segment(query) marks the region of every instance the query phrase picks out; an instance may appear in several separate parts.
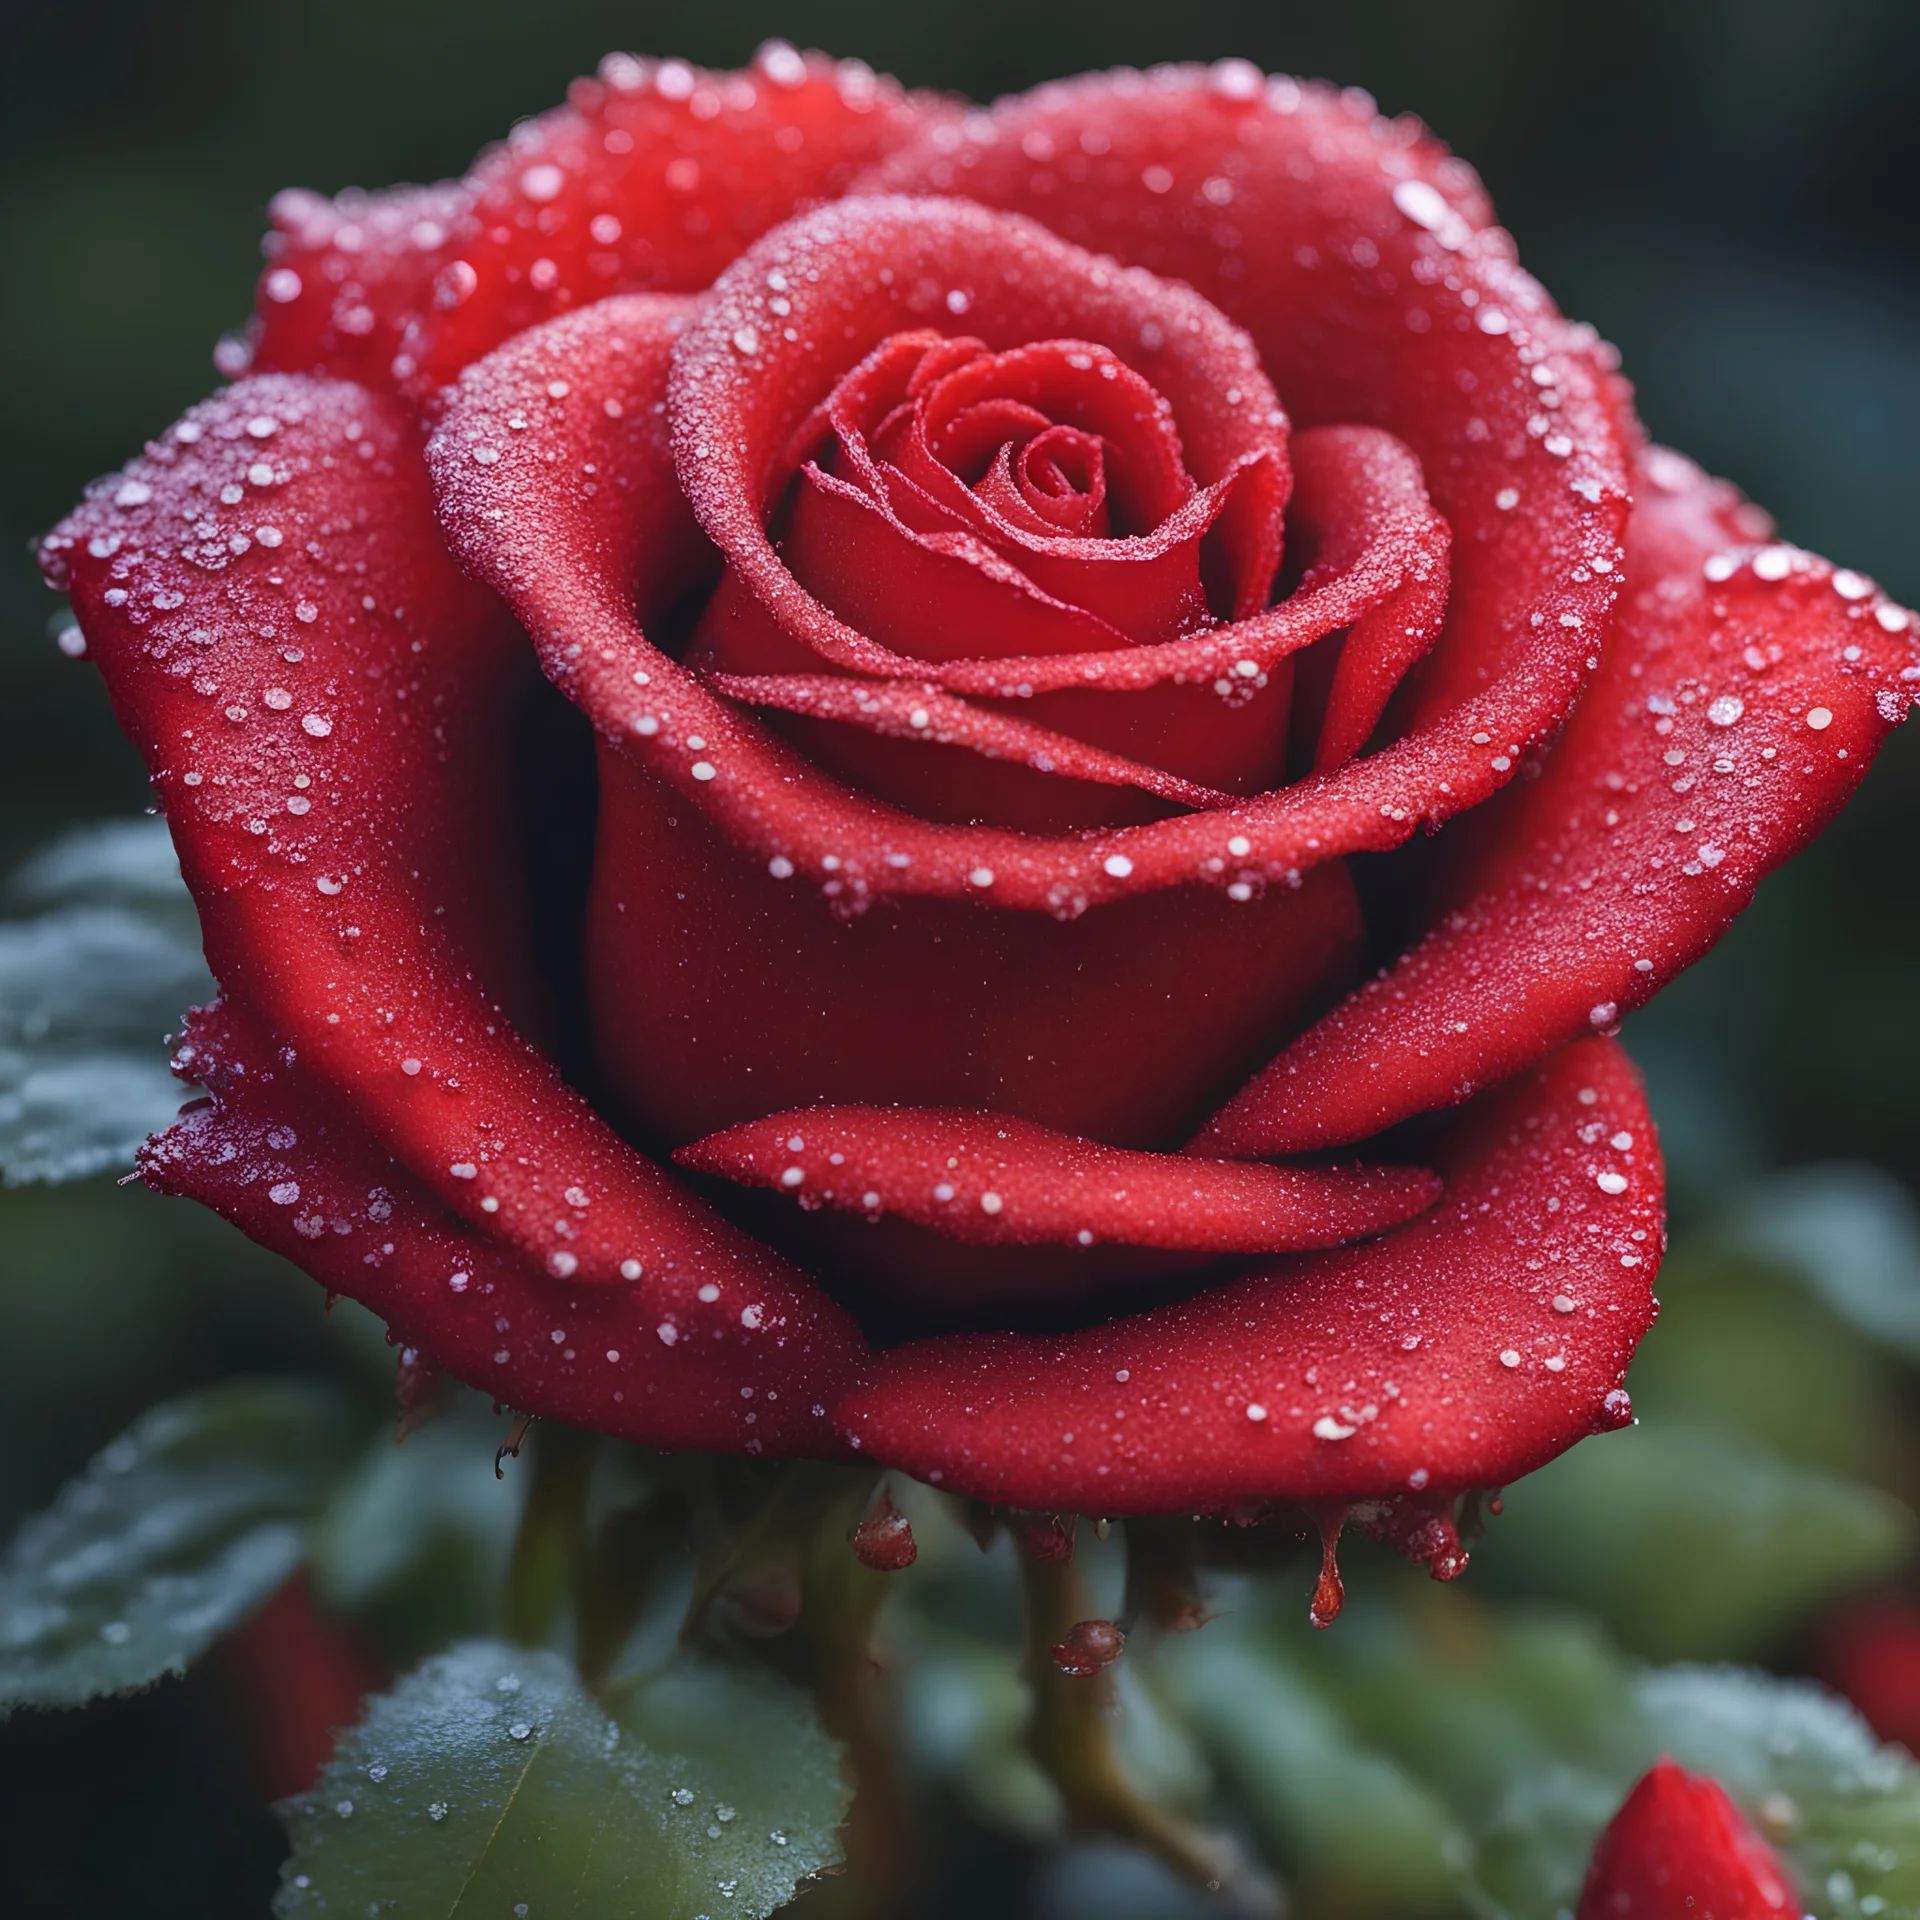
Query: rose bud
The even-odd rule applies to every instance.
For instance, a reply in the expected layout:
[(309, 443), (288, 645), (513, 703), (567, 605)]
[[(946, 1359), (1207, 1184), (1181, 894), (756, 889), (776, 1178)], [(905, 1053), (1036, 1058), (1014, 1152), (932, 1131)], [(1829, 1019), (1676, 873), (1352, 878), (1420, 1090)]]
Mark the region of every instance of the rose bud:
[(1688, 1773), (1664, 1757), (1634, 1787), (1596, 1845), (1579, 1904), (1577, 1920), (1774, 1920), (1801, 1912), (1782, 1863), (1739, 1812), (1720, 1785), (1708, 1777)]

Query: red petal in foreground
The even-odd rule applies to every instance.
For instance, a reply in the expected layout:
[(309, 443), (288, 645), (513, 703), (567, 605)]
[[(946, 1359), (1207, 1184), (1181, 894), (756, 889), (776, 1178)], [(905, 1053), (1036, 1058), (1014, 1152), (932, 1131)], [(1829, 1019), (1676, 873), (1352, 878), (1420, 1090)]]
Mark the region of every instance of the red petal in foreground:
[(360, 1301), (449, 1372), (515, 1408), (660, 1447), (819, 1457), (838, 1451), (827, 1409), (863, 1363), (864, 1343), (848, 1317), (770, 1250), (714, 1220), (707, 1231), (687, 1233), (621, 1286), (564, 1286), (496, 1239), (461, 1222), (370, 1137), (356, 1106), (330, 1097), (239, 1009), (225, 1003), (194, 1014), (182, 1063), (213, 1095), (141, 1150), (140, 1174), (153, 1190), (199, 1200), (333, 1290)]
[(1578, 1920), (1792, 1920), (1800, 1911), (1782, 1862), (1746, 1821), (1717, 1781), (1684, 1771), (1670, 1759), (1662, 1758), (1635, 1786), (1596, 1845), (1578, 1909)]
[(542, 997), (531, 959), (518, 804), (516, 735), (534, 676), (524, 640), (493, 598), (461, 575), (438, 533), (415, 427), (398, 403), (343, 384), (275, 375), (241, 383), (192, 412), (147, 456), (101, 486), (46, 544), (48, 573), (67, 584), (122, 724), (144, 754), (200, 912), (210, 961), (274, 1038), (450, 1211), (555, 1279), (615, 1284), (694, 1255), (724, 1265), (765, 1257), (615, 1133), (563, 1079), (537, 1043)]
[(955, 1334), (912, 1343), (876, 1358), (870, 1381), (844, 1401), (840, 1419), (868, 1456), (959, 1494), (1029, 1509), (1125, 1514), (1220, 1510), (1262, 1500), (1370, 1501), (1504, 1483), (1536, 1468), (1584, 1436), (1622, 1425), (1629, 1415), (1621, 1376), (1654, 1311), (1651, 1284), (1663, 1247), (1661, 1169), (1637, 1073), (1614, 1042), (1582, 1041), (1465, 1116), (1435, 1158), (1448, 1186), (1443, 1204), (1421, 1219), (1365, 1246), (1287, 1259), (1182, 1303), (1066, 1335)]
[(389, 1676), (348, 1630), (314, 1610), (308, 1578), (302, 1571), (283, 1584), (250, 1619), (217, 1644), (208, 1668), (242, 1733), (259, 1799), (269, 1803), (309, 1789), (332, 1755), (337, 1733), (358, 1723), (364, 1698), (387, 1683)]
[(710, 73), (677, 61), (609, 55), (596, 78), (575, 81), (567, 104), (525, 124), (482, 156), (464, 181), (327, 199), (301, 191), (278, 196), (259, 293), (255, 366), (261, 370), (332, 372), (380, 389), (397, 384), (429, 391), (516, 331), (623, 290), (700, 290), (754, 238), (809, 200), (837, 198), (859, 170), (960, 111), (934, 95), (910, 94), (863, 66), (768, 43), (749, 73)]
[(1811, 840), (1859, 785), (1886, 735), (1920, 693), (1915, 621), (1860, 576), (1785, 545), (1755, 545), (1737, 517), (1737, 496), (1678, 456), (1658, 449), (1647, 459), (1629, 547), (1631, 590), (1601, 673), (1536, 778), (1484, 822), (1467, 823), (1470, 856), (1453, 887), (1459, 906), (1391, 972), (1368, 983), (1262, 1072), (1201, 1134), (1202, 1151), (1279, 1154), (1352, 1141), (1510, 1076), (1582, 1032), (1610, 1027), (1708, 950), (1749, 902), (1760, 880)]
[(896, 1108), (827, 1107), (785, 1113), (732, 1128), (680, 1149), (678, 1164), (748, 1185), (775, 1188), (801, 1203), (876, 1216), (892, 1214), (969, 1245), (1118, 1245), (1221, 1253), (1259, 1253), (1334, 1246), (1401, 1225), (1432, 1205), (1442, 1190), (1438, 1177), (1419, 1168), (1296, 1169), (1125, 1151), (1049, 1130), (1010, 1115)]

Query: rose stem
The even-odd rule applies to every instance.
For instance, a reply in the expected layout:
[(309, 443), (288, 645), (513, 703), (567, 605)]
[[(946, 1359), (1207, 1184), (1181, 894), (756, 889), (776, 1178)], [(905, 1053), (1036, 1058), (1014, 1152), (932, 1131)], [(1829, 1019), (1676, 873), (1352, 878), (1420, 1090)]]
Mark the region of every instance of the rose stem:
[(532, 1475), (512, 1552), (507, 1579), (507, 1610), (510, 1634), (524, 1645), (541, 1645), (551, 1639), (565, 1599), (576, 1590), (587, 1551), (587, 1498), (599, 1436), (543, 1420), (532, 1430)]
[(1060, 1792), (1070, 1830), (1105, 1833), (1146, 1847), (1182, 1876), (1213, 1892), (1245, 1877), (1247, 1871), (1231, 1841), (1190, 1824), (1144, 1797), (1125, 1775), (1111, 1741), (1108, 1720), (1114, 1706), (1111, 1674), (1068, 1675), (1055, 1663), (1051, 1649), (1092, 1612), (1085, 1588), (1072, 1558), (1039, 1558), (1019, 1547), (1026, 1626), (1025, 1674), (1032, 1691), (1032, 1709), (1026, 1736), (1029, 1751)]

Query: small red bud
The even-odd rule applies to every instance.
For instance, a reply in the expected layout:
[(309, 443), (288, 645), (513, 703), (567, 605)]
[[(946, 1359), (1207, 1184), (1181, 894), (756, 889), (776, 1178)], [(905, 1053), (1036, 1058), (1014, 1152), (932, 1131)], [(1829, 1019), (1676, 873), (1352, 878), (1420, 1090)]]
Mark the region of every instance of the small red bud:
[(917, 1557), (917, 1546), (909, 1520), (883, 1491), (854, 1532), (851, 1543), (854, 1554), (866, 1567), (879, 1572), (898, 1572), (912, 1565)]
[(1070, 1629), (1066, 1639), (1050, 1647), (1051, 1657), (1062, 1673), (1072, 1677), (1089, 1677), (1100, 1672), (1119, 1658), (1125, 1646), (1126, 1636), (1111, 1620), (1093, 1619), (1080, 1622)]
[(1578, 1920), (1789, 1920), (1801, 1912), (1780, 1859), (1747, 1822), (1716, 1780), (1688, 1773), (1664, 1756), (1634, 1787), (1595, 1847), (1578, 1910)]

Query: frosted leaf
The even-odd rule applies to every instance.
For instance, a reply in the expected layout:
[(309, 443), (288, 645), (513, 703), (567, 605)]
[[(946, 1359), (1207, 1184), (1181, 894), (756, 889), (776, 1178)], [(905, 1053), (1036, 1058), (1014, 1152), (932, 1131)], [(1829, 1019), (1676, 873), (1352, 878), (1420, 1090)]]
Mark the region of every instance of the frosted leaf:
[[(557, 1654), (474, 1640), (432, 1659), (375, 1701), (311, 1792), (282, 1805), (293, 1843), (275, 1911), (281, 1918), (366, 1911), (532, 1913), (684, 1920), (717, 1912), (760, 1920), (791, 1898), (802, 1879), (838, 1862), (838, 1827), (848, 1802), (835, 1751), (803, 1694), (775, 1676), (683, 1660), (616, 1692), (608, 1706), (592, 1698)], [(337, 1817), (339, 1800), (362, 1786), (374, 1755), (384, 1770), (379, 1796), (358, 1800), (350, 1822)], [(720, 1816), (689, 1818), (683, 1810), (696, 1804)]]
[(0, 1714), (22, 1706), (62, 1707), (146, 1686), (167, 1673), (179, 1673), (280, 1585), (303, 1557), (303, 1525), (320, 1505), (359, 1437), (360, 1425), (329, 1390), (293, 1382), (242, 1382), (156, 1407), (99, 1455), (45, 1513), (26, 1523), (0, 1563)]
[(163, 822), (138, 821), (80, 830), (40, 853), (14, 876), (7, 904), (34, 911), (32, 917), (0, 921), (0, 1176), (10, 1182), (72, 1180), (128, 1164), (141, 1139), (171, 1122), (186, 1093), (169, 1069), (164, 1040), (189, 1005), (211, 999), (216, 990), (200, 955), (197, 925)]

